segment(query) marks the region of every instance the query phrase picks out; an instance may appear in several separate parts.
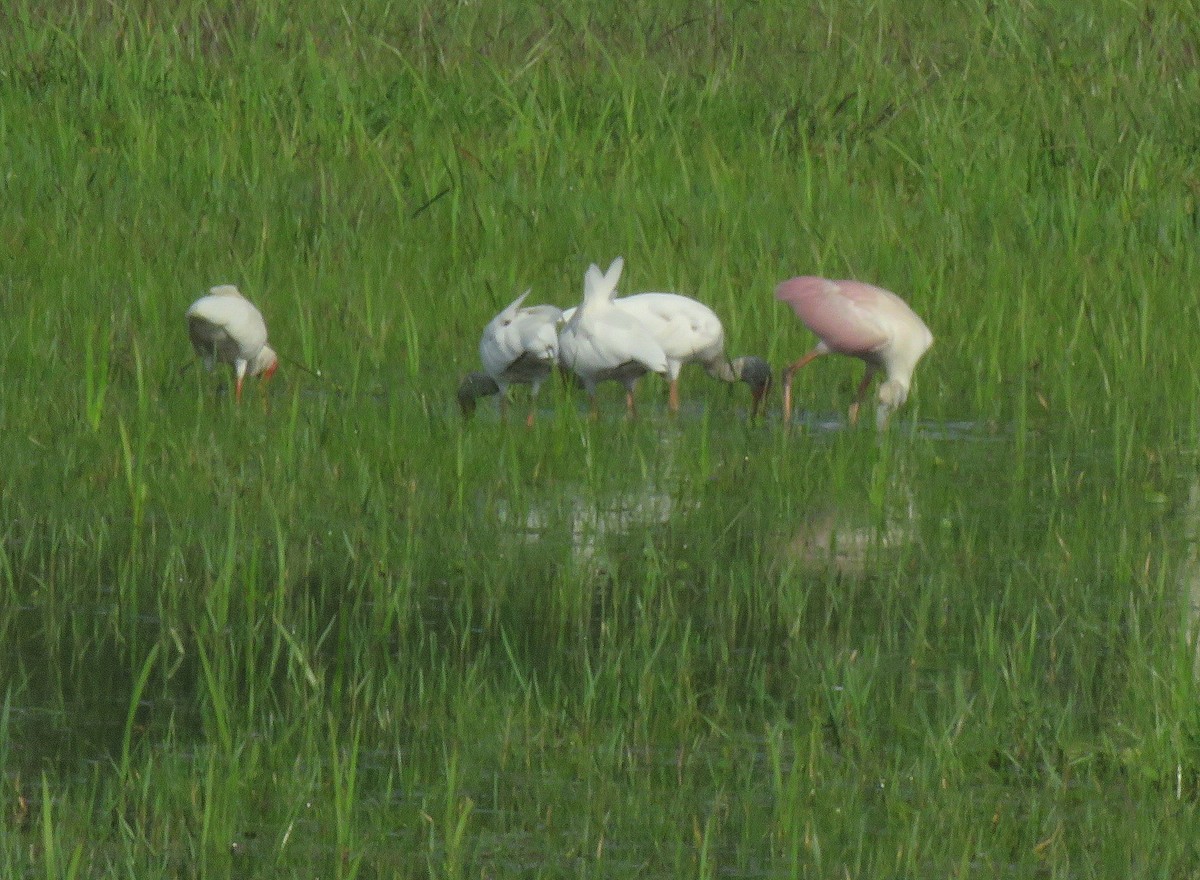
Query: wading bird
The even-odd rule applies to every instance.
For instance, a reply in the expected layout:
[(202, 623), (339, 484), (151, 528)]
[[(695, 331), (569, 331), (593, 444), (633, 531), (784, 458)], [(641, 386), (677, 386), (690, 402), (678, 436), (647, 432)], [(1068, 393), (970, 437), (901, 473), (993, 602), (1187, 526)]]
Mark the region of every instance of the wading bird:
[(850, 423), (856, 423), (860, 405), (876, 372), (883, 369), (885, 378), (878, 391), (876, 421), (879, 428), (885, 427), (891, 414), (906, 401), (915, 366), (934, 341), (929, 328), (900, 297), (884, 289), (856, 281), (835, 281), (813, 276), (802, 276), (780, 283), (775, 296), (790, 305), (803, 322), (819, 338), (816, 347), (787, 367), (783, 374), (784, 394), (783, 412), (785, 424), (790, 423), (792, 382), (795, 372), (816, 358), (829, 353), (838, 353), (858, 358), (866, 362), (866, 371), (849, 411)]
[(580, 378), (590, 399), (592, 417), (597, 416), (596, 385), (603, 381), (618, 381), (625, 387), (627, 412), (631, 417), (635, 412), (633, 389), (637, 379), (647, 371), (665, 375), (668, 370), (668, 358), (661, 345), (639, 321), (614, 303), (614, 293), (623, 268), (623, 259), (617, 256), (605, 274), (593, 263), (585, 274), (584, 301), (575, 309), (559, 334), (560, 363)]
[(475, 410), (477, 397), (499, 393), (502, 418), (506, 415), (509, 385), (526, 384), (531, 385), (531, 402), (526, 424), (532, 426), (535, 419), (537, 393), (557, 362), (559, 350), (557, 328), (562, 318), (562, 311), (551, 305), (521, 306), (531, 291), (527, 290), (489, 322), (481, 336), (479, 350), (485, 373), (471, 373), (462, 380), (457, 395), (464, 415), (469, 415)]
[(217, 362), (231, 364), (236, 377), (236, 399), (240, 402), (245, 375), (262, 376), (264, 381), (273, 375), (278, 365), (276, 353), (267, 343), (267, 330), (262, 314), (232, 285), (220, 285), (210, 289), (209, 293), (195, 301), (186, 312), (190, 340), (196, 352), (202, 359), (206, 368), (211, 371)]
[[(667, 358), (667, 377), (669, 381), (668, 409), (674, 414), (680, 407), (678, 379), (682, 365), (700, 362), (711, 377), (730, 383), (741, 381), (749, 385), (752, 395), (751, 419), (756, 416), (771, 382), (770, 367), (764, 359), (754, 356), (746, 356), (730, 361), (725, 351), (723, 326), (715, 313), (701, 302), (679, 294), (650, 292), (613, 299), (613, 305), (630, 315), (660, 344)], [(567, 309), (563, 314), (564, 320), (569, 320), (575, 309)]]

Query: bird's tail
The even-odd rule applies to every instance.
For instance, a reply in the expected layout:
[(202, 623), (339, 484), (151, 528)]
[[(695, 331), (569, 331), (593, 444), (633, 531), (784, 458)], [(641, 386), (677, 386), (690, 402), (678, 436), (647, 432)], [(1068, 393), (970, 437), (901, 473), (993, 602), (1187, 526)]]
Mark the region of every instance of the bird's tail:
[(533, 289), (529, 288), (511, 303), (499, 314), (499, 318), (510, 322), (516, 318), (524, 301)]
[(623, 269), (624, 262), (622, 257), (618, 256), (613, 261), (606, 273), (602, 273), (596, 264), (590, 265), (585, 275), (584, 296), (584, 302), (600, 300), (612, 300)]

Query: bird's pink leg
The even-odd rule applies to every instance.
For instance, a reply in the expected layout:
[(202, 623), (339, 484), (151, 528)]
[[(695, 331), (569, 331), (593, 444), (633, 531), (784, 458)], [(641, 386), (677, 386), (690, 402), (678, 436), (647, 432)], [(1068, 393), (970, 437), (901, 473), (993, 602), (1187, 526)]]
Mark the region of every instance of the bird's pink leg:
[(669, 381), (669, 393), (668, 404), (669, 412), (673, 413), (677, 413), (680, 407), (680, 402), (678, 390), (678, 378)]
[(499, 404), (500, 412), (500, 419), (502, 423), (506, 423), (507, 419), (508, 402), (507, 393), (502, 391)]
[(633, 388), (629, 387), (626, 394), (627, 416), (631, 419), (636, 418), (636, 413)]
[(530, 408), (526, 421), (526, 428), (532, 428), (535, 423), (536, 404), (532, 402)]
[(854, 427), (857, 422), (859, 409), (870, 384), (876, 373), (877, 369), (872, 365), (868, 364), (864, 376), (857, 389), (855, 400), (851, 405), (849, 411), (849, 424)]
[(791, 423), (791, 395), (792, 383), (795, 372), (826, 352), (818, 348), (812, 350), (786, 368), (783, 374), (784, 393), (783, 410), (783, 419), (786, 426)]

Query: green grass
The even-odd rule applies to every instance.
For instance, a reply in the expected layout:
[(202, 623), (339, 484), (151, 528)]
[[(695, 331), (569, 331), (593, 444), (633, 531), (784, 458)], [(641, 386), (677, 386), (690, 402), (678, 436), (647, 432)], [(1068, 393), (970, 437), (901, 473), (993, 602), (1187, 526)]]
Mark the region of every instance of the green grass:
[[(1189, 615), (1194, 603), (1200, 326), (1195, 115), (1200, 14), (1194, 4), (779, 3), (587, 5), (323, 3), (21, 3), (0, 10), (0, 457), (0, 875), (7, 877), (657, 877), (1188, 876), (1197, 872), (1200, 731)], [(587, 263), (627, 257), (623, 290), (674, 289), (709, 302), (725, 320), (732, 354), (761, 354), (780, 368), (813, 342), (772, 289), (794, 273), (863, 278), (904, 294), (937, 337), (889, 434), (820, 427), (849, 404), (861, 367), (825, 358), (796, 380), (806, 428), (746, 424), (747, 395), (685, 372), (683, 417), (667, 417), (661, 382), (643, 381), (641, 420), (625, 423), (618, 392), (606, 389), (599, 422), (559, 383), (534, 427), (500, 423), (489, 405), (463, 424), (453, 399), (487, 319), (528, 285), (537, 301), (574, 304)], [(222, 378), (190, 369), (183, 310), (215, 283), (236, 283), (262, 308), (284, 362), (261, 401), (257, 382), (237, 408)]]

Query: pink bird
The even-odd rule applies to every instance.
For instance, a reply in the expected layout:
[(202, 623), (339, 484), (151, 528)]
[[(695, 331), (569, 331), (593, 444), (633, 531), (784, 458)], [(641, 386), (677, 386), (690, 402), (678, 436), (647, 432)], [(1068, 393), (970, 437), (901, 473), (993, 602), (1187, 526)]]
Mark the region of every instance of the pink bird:
[(278, 365), (276, 353), (267, 343), (267, 329), (261, 312), (232, 285), (220, 285), (210, 289), (209, 294), (192, 303), (186, 314), (190, 339), (197, 354), (203, 359), (206, 369), (211, 371), (217, 361), (228, 363), (233, 367), (236, 379), (236, 398), (240, 403), (245, 375), (261, 375), (264, 381), (273, 375)]
[(776, 290), (776, 297), (790, 305), (803, 322), (818, 338), (818, 345), (784, 370), (784, 422), (790, 423), (792, 382), (795, 372), (816, 358), (829, 353), (839, 353), (859, 358), (866, 363), (866, 371), (849, 411), (850, 424), (856, 423), (860, 405), (876, 372), (883, 370), (886, 378), (879, 388), (876, 418), (878, 428), (884, 428), (891, 414), (906, 401), (915, 366), (934, 341), (931, 331), (902, 299), (890, 291), (865, 283), (848, 280), (835, 281), (815, 276), (800, 276), (781, 283)]

